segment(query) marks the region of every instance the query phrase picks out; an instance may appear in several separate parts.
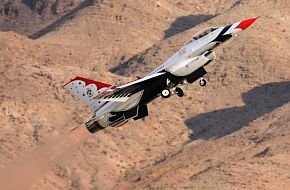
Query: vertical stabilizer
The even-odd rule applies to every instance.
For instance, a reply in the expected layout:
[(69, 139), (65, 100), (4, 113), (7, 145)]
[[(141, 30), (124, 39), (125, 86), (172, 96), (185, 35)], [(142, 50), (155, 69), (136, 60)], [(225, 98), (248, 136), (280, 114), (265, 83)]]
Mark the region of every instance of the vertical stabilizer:
[(92, 80), (81, 77), (78, 76), (73, 79), (66, 84), (65, 83), (65, 88), (69, 90), (71, 92), (76, 96), (78, 97), (90, 107), (93, 112), (94, 110), (94, 112), (104, 105), (107, 102), (96, 99), (93, 98), (105, 92), (110, 89), (114, 88), (114, 85), (112, 85)]

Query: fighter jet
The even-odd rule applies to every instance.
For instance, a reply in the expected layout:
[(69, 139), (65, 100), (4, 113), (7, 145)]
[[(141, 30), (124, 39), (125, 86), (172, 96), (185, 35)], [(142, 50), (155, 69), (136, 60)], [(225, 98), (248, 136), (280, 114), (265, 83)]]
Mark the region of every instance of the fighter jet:
[(170, 97), (175, 94), (180, 97), (185, 96), (181, 87), (186, 84), (198, 81), (200, 86), (206, 86), (206, 80), (202, 77), (207, 73), (205, 67), (216, 58), (215, 51), (216, 47), (230, 39), (238, 33), (244, 30), (254, 23), (257, 18), (247, 19), (224, 27), (211, 27), (203, 30), (194, 35), (173, 55), (157, 68), (144, 77), (126, 84), (117, 86), (104, 83), (84, 78), (78, 76), (68, 82), (65, 87), (89, 106), (93, 112), (93, 116), (85, 123), (88, 130), (93, 133), (108, 127), (115, 127), (120, 126), (132, 119), (136, 120), (144, 118), (149, 115), (147, 105), (156, 98), (161, 97), (165, 99)]

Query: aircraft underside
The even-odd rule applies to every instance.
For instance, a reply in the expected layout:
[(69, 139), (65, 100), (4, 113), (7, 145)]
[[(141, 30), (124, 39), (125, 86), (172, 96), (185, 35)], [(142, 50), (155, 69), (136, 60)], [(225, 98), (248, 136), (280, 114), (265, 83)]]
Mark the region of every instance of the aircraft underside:
[[(140, 93), (140, 98), (135, 100), (138, 102), (131, 102), (131, 105), (126, 106), (130, 109), (125, 109), (123, 105), (123, 111), (116, 111), (114, 110), (104, 115), (100, 118), (91, 120), (86, 123), (88, 129), (92, 134), (107, 127), (117, 127), (122, 125), (128, 121), (128, 120), (132, 119), (136, 120), (144, 118), (148, 115), (148, 111), (147, 104), (155, 99), (160, 96), (164, 98), (169, 98), (171, 95), (176, 94), (181, 98), (184, 94), (182, 90), (179, 86), (183, 85), (185, 83), (192, 83), (196, 81), (201, 78), (200, 85), (204, 87), (205, 82), (202, 77), (207, 73), (203, 67), (186, 76), (176, 76), (168, 72), (164, 75), (162, 75), (158, 78), (157, 82), (151, 83), (149, 82), (135, 91), (142, 90), (143, 93)], [(118, 107), (115, 108), (118, 110)]]

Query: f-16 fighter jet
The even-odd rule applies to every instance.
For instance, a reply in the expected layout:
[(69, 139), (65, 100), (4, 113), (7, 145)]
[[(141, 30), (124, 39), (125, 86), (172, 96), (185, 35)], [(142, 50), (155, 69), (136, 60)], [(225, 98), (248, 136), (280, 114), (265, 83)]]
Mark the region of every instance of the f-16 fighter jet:
[(105, 128), (123, 125), (131, 119), (137, 120), (148, 116), (147, 104), (159, 97), (168, 98), (175, 94), (181, 98), (184, 94), (181, 86), (188, 83), (193, 83), (199, 81), (200, 86), (206, 86), (206, 80), (202, 77), (207, 73), (205, 67), (214, 60), (216, 56), (214, 51), (216, 47), (225, 42), (254, 23), (257, 18), (247, 19), (224, 27), (213, 27), (204, 29), (193, 36), (183, 45), (180, 50), (173, 55), (161, 65), (143, 78), (131, 82), (120, 86), (112, 85), (80, 77), (76, 77), (67, 83), (65, 87), (89, 106), (94, 114), (86, 123), (87, 128), (92, 134)]

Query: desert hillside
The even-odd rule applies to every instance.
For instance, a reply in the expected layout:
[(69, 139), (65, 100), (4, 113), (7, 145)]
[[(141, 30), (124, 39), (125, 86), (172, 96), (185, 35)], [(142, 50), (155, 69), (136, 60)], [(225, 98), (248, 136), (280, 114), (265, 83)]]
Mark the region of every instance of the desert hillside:
[[(256, 23), (237, 37), (224, 44), (216, 51), (217, 59), (207, 67), (207, 75), (208, 85), (203, 89), (197, 84), (185, 86), (186, 97), (181, 98), (174, 96), (165, 100), (160, 98), (149, 105), (149, 117), (140, 121), (132, 121), (119, 128), (109, 128), (88, 137), (81, 143), (75, 146), (72, 154), (59, 162), (28, 188), (32, 190), (42, 189), (56, 190), (67, 189), (199, 189), (288, 189), (290, 182), (290, 132), (290, 67), (290, 5), (288, 0), (271, 1), (267, 0), (256, 1), (252, 0), (215, 0), (211, 2), (190, 0), (179, 1), (167, 0), (150, 1), (132, 0), (123, 1), (101, 0), (62, 0), (40, 1), (28, 0), (22, 1), (6, 0), (0, 3), (0, 88), (0, 164), (3, 169), (16, 159), (26, 155), (53, 137), (67, 134), (70, 130), (84, 122), (91, 114), (88, 108), (64, 89), (63, 85), (71, 78), (77, 75), (113, 84), (119, 80), (124, 83), (146, 74), (159, 65), (183, 45), (186, 40), (201, 29), (211, 26), (219, 26), (254, 17), (260, 16)], [(70, 139), (79, 138), (76, 133)]]

